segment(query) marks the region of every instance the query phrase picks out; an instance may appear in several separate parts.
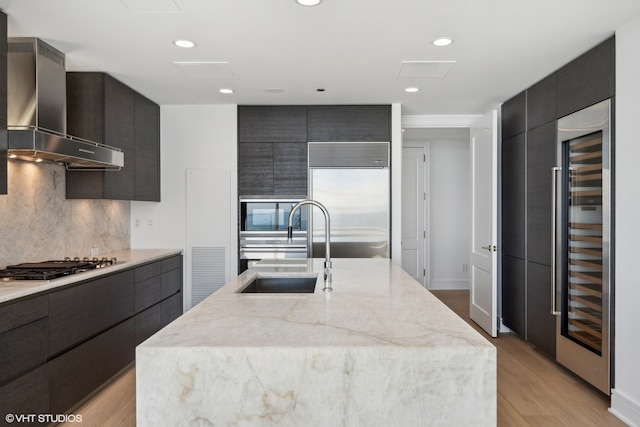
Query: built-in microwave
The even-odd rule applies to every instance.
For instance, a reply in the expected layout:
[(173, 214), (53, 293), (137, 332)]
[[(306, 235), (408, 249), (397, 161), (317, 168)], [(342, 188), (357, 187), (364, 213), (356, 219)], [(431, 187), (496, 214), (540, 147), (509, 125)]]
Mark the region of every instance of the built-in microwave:
[[(304, 198), (291, 198), (256, 196), (242, 196), (240, 199), (240, 232), (265, 232), (286, 231), (288, 226), (288, 218), (292, 208), (296, 204)], [(294, 212), (293, 223), (295, 230), (306, 231), (307, 222), (306, 215), (306, 206)]]
[(258, 196), (241, 196), (239, 206), (239, 272), (246, 270), (258, 261), (268, 259), (307, 258), (308, 252), (307, 227), (307, 206), (303, 206), (294, 212), (292, 224), (294, 229), (293, 238), (290, 244), (287, 239), (288, 218), (293, 207), (306, 197)]

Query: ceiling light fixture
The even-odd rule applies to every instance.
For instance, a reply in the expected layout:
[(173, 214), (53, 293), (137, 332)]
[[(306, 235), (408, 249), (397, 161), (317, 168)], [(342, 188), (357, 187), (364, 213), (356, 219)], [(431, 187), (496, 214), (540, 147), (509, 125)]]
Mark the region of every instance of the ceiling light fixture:
[(306, 6), (315, 6), (319, 5), (322, 1), (323, 0), (295, 0), (299, 5)]
[(453, 43), (453, 40), (450, 38), (446, 37), (442, 37), (437, 39), (432, 42), (433, 45), (436, 46), (440, 47), (447, 46)]
[(181, 39), (183, 40), (178, 40), (174, 41), (174, 44), (179, 47), (184, 48), (191, 48), (195, 46), (196, 45), (195, 42), (189, 40)]
[(230, 94), (234, 93), (234, 90), (232, 89), (226, 88), (222, 88), (224, 89), (220, 89), (219, 92), (225, 94)]
[(415, 93), (419, 91), (419, 88), (415, 87), (409, 87), (405, 89), (405, 92), (410, 93)]

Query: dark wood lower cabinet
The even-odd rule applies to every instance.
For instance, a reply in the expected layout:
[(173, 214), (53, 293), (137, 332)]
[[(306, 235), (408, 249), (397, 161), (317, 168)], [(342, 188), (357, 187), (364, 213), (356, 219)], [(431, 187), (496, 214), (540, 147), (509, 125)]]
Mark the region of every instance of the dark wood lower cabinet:
[(134, 322), (132, 318), (122, 323), (58, 357), (50, 362), (51, 378), (51, 411), (55, 414), (64, 413), (75, 406), (99, 387), (128, 365), (134, 361)]
[[(183, 257), (178, 255), (74, 285), (67, 288), (17, 302), (0, 305), (0, 409), (2, 414), (60, 414), (71, 411), (134, 361), (136, 346), (183, 313)], [(0, 416), (0, 426), (6, 424), (5, 417)]]
[[(51, 413), (50, 402), (50, 388), (49, 365), (45, 364), (35, 369), (0, 388), (0, 426), (20, 425), (16, 422), (8, 423), (5, 417), (7, 414), (18, 415), (45, 414)], [(22, 425), (45, 425), (48, 423), (40, 423), (35, 420), (35, 422), (23, 423)]]
[(527, 340), (537, 347), (541, 351), (555, 359), (556, 352), (556, 317), (551, 314), (551, 267), (531, 262), (527, 262)]
[(526, 308), (525, 304), (526, 292), (525, 282), (526, 278), (525, 273), (525, 261), (521, 259), (507, 256), (504, 256), (502, 267), (502, 303), (503, 323), (516, 334), (523, 338), (526, 338)]

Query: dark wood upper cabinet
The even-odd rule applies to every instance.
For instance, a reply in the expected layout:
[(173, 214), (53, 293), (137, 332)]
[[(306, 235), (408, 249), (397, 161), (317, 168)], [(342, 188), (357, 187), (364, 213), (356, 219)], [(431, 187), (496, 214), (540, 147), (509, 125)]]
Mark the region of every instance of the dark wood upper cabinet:
[(526, 165), (527, 183), (526, 189), (527, 199), (527, 260), (548, 266), (551, 266), (551, 246), (552, 242), (551, 215), (552, 204), (551, 195), (552, 178), (551, 171), (555, 165), (556, 157), (556, 121), (555, 120), (529, 131), (527, 135), (527, 161)]
[(7, 52), (8, 48), (7, 43), (7, 15), (0, 11), (0, 194), (7, 194), (7, 184), (8, 180), (7, 169), (7, 144), (8, 142), (7, 133)]
[(556, 119), (557, 115), (556, 102), (556, 74), (554, 73), (537, 83), (527, 90), (526, 104), (527, 106), (527, 130), (532, 129)]
[(307, 166), (308, 162), (307, 157), (307, 144), (291, 143), (273, 143), (273, 156), (274, 162), (273, 175), (274, 195), (307, 195)]
[(71, 199), (111, 199), (132, 200), (134, 196), (134, 170), (133, 166), (134, 153), (134, 92), (128, 87), (104, 73), (94, 72), (67, 72), (67, 132), (71, 135), (122, 149), (124, 153), (125, 165), (120, 171), (97, 172), (93, 171), (66, 171), (66, 198)]
[(611, 37), (574, 60), (557, 71), (557, 108), (558, 118), (562, 117), (611, 97), (615, 95), (615, 38)]
[(391, 107), (387, 105), (316, 105), (308, 107), (308, 141), (329, 141), (348, 142), (352, 141), (363, 142), (390, 141), (391, 135)]
[(242, 143), (238, 144), (238, 183), (239, 195), (274, 195), (273, 168), (273, 143), (259, 143)]
[(292, 142), (307, 143), (307, 106), (238, 106), (238, 142), (264, 142), (268, 143), (277, 142)]
[(135, 97), (135, 114), (134, 133), (135, 137), (134, 176), (134, 200), (141, 201), (160, 201), (160, 107), (150, 100), (136, 92)]
[(524, 132), (526, 131), (526, 91), (522, 92), (503, 103), (501, 114), (501, 131), (503, 140)]
[(67, 130), (69, 134), (122, 149), (124, 153), (124, 167), (119, 171), (90, 172), (86, 171), (67, 171), (67, 190), (66, 195), (68, 199), (106, 199), (156, 201), (160, 201), (160, 123), (159, 106), (107, 74), (98, 72), (69, 72), (67, 76)]

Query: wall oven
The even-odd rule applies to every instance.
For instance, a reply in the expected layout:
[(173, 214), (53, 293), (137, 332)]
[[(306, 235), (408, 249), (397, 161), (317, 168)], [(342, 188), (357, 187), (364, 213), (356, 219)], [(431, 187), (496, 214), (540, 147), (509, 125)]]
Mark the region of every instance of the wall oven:
[(557, 316), (556, 357), (559, 362), (608, 395), (611, 385), (610, 376), (611, 323), (613, 264), (612, 260), (613, 206), (611, 115), (611, 100), (606, 100), (558, 120), (557, 148), (557, 165), (553, 171), (553, 225), (555, 240), (552, 249), (553, 276), (552, 313)]
[(291, 244), (287, 244), (287, 236), (288, 218), (293, 206), (306, 197), (278, 196), (241, 196), (239, 203), (239, 272), (244, 271), (260, 260), (267, 259), (307, 258), (308, 251), (307, 230), (307, 206), (303, 207), (294, 213), (294, 229), (293, 240)]

